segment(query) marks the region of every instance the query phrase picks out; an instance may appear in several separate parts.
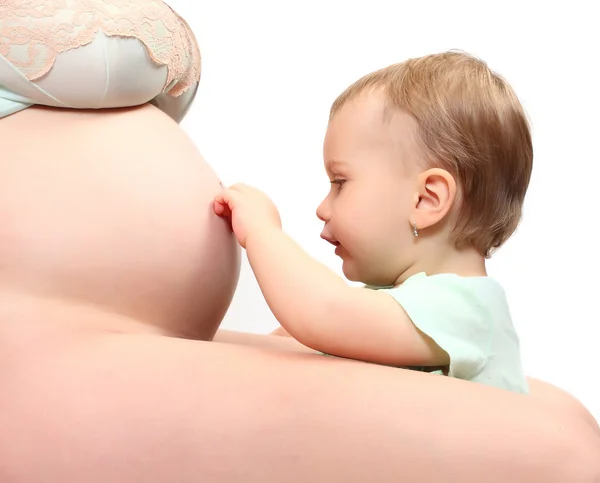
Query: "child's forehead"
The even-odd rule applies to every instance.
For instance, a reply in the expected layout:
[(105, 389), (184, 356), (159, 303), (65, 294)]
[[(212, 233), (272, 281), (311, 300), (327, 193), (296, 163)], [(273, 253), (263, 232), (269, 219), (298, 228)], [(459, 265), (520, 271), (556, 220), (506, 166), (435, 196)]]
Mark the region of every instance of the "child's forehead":
[(346, 104), (341, 106), (331, 119), (327, 129), (326, 137), (336, 141), (344, 139), (344, 144), (351, 144), (355, 141), (363, 141), (381, 143), (385, 141), (390, 141), (407, 145), (414, 144), (418, 136), (419, 129), (417, 120), (410, 113), (392, 104), (385, 94), (380, 91), (368, 91), (348, 100)]
[(396, 169), (400, 169), (403, 174), (421, 171), (426, 164), (413, 125), (405, 120), (399, 119), (384, 126), (380, 126), (377, 133), (368, 133), (364, 132), (355, 137), (346, 135), (336, 136), (325, 146), (323, 159), (326, 172), (330, 175), (355, 175), (367, 166), (371, 170), (379, 166), (388, 166), (388, 162)]
[(371, 124), (376, 124), (385, 120), (385, 116), (387, 109), (387, 101), (384, 93), (379, 90), (366, 90), (355, 95), (347, 100), (333, 116), (332, 121), (339, 120), (346, 123), (350, 120), (367, 122)]
[(412, 115), (400, 109), (393, 108), (381, 98), (373, 94), (360, 99), (350, 100), (347, 106), (342, 106), (331, 119), (326, 132), (324, 150), (327, 164), (332, 168), (344, 166), (357, 151), (378, 150), (387, 149), (400, 150), (405, 156), (410, 152), (420, 152), (418, 123)]

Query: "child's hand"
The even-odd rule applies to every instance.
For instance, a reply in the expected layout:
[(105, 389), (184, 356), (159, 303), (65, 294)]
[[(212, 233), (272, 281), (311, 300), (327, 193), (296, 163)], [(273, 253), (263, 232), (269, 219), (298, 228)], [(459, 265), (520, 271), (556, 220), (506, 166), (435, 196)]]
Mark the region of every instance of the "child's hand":
[(274, 227), (281, 229), (281, 222), (278, 210), (274, 204), (264, 193), (259, 190), (243, 184), (236, 184), (223, 191), (215, 197), (213, 205), (214, 210), (217, 215), (231, 218), (233, 231), (240, 245), (245, 248), (248, 237)]

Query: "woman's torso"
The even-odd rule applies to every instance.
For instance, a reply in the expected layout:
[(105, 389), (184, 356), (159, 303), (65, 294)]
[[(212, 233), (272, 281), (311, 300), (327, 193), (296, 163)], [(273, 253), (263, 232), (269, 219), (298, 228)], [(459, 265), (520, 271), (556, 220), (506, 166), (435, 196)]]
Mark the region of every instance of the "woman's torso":
[[(155, 107), (146, 105), (136, 108), (108, 111), (76, 111), (34, 107), (0, 120), (3, 153), (0, 163), (0, 283), (4, 300), (13, 292), (29, 294), (49, 300), (67, 300), (108, 311), (143, 322), (175, 335), (210, 340), (229, 305), (239, 276), (239, 249), (227, 223), (214, 214), (211, 201), (220, 188), (219, 179), (180, 127)], [(0, 338), (2, 324), (15, 325), (17, 321), (4, 321), (0, 306)]]

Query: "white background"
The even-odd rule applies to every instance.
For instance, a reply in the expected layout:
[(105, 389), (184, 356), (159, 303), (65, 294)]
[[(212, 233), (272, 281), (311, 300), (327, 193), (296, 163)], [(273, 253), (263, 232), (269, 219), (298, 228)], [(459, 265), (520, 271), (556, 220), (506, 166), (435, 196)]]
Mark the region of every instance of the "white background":
[[(485, 2), (481, 1), (313, 0), (294, 2), (275, 0), (170, 0), (171, 6), (186, 18), (197, 35), (203, 56), (203, 74), (198, 98), (183, 126), (227, 185), (239, 181), (258, 186), (272, 196), (280, 210), (286, 231), (312, 255), (340, 273), (341, 265), (328, 244), (319, 239), (321, 224), (315, 216), (316, 207), (329, 188), (322, 164), (322, 143), (330, 104), (347, 85), (370, 71), (412, 57), (452, 49), (465, 50), (480, 57), (512, 83), (532, 120), (535, 152), (534, 172), (519, 232), (489, 261), (489, 273), (505, 286), (522, 343), (526, 373), (548, 380), (572, 392), (600, 418), (600, 384), (597, 349), (600, 338), (598, 234), (600, 188), (599, 121), (600, 26), (596, 23), (595, 2)], [(276, 324), (244, 259), (239, 288), (223, 327), (255, 332), (269, 332)]]

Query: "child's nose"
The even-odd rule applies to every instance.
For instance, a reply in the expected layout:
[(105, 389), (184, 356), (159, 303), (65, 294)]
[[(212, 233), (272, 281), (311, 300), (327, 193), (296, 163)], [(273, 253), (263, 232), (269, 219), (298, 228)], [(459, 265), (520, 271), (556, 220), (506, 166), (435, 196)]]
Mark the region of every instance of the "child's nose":
[(321, 221), (326, 222), (328, 221), (330, 216), (329, 213), (329, 209), (326, 197), (318, 206), (316, 211), (316, 215)]

